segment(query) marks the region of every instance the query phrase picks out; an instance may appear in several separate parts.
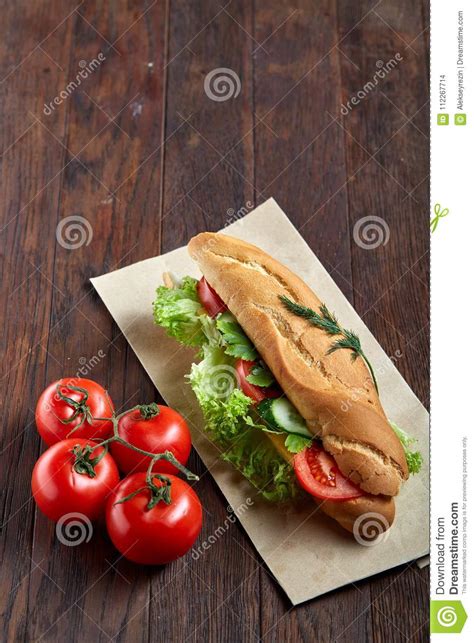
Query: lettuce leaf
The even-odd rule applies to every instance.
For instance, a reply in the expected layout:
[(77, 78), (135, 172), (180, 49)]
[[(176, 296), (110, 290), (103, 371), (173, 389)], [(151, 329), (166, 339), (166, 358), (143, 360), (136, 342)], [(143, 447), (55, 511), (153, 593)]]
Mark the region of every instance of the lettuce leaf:
[(268, 367), (261, 361), (252, 367), (250, 374), (246, 378), (249, 383), (262, 387), (267, 387), (271, 386), (276, 382), (271, 372)]
[(399, 439), (404, 449), (408, 467), (410, 474), (415, 474), (419, 472), (423, 463), (423, 459), (421, 453), (418, 451), (412, 451), (411, 446), (418, 441), (411, 437), (403, 430), (394, 423), (390, 421), (392, 428)]
[(204, 320), (208, 318), (204, 313), (196, 291), (197, 280), (186, 276), (178, 288), (168, 288), (164, 286), (157, 288), (155, 300), (153, 304), (153, 313), (155, 323), (163, 327), (169, 336), (173, 337), (183, 344), (191, 346), (200, 346), (207, 340), (203, 328)]
[(153, 307), (155, 323), (163, 327), (169, 335), (186, 345), (199, 347), (201, 362), (193, 364), (188, 378), (201, 407), (209, 436), (222, 450), (222, 459), (233, 464), (266, 499), (275, 502), (282, 502), (301, 495), (292, 466), (279, 455), (265, 435), (266, 428), (251, 412), (254, 402), (238, 388), (235, 368), (236, 358), (254, 360), (258, 358), (257, 351), (232, 314), (227, 312), (214, 319), (205, 314), (197, 294), (197, 280), (186, 277), (177, 288), (158, 287)]
[(162, 286), (157, 289), (153, 309), (155, 323), (165, 329), (168, 335), (173, 337), (183, 344), (191, 346), (197, 346), (201, 348), (206, 345), (217, 345), (226, 346), (221, 334), (217, 329), (215, 320), (208, 316), (202, 307), (197, 292), (197, 280), (186, 276), (179, 287), (169, 288)]
[(249, 429), (236, 439), (226, 452), (221, 456), (224, 460), (233, 464), (261, 494), (267, 500), (273, 502), (285, 502), (302, 495), (301, 489), (297, 485), (293, 467), (282, 458), (278, 454), (271, 446), (264, 434), (259, 431)]
[(275, 502), (283, 502), (300, 494), (292, 466), (279, 455), (262, 432), (266, 427), (255, 422), (251, 414), (253, 403), (236, 385), (234, 364), (235, 360), (225, 352), (225, 347), (217, 344), (203, 346), (203, 360), (197, 364), (193, 364), (189, 378), (192, 388), (198, 399), (205, 419), (206, 430), (214, 442), (223, 450), (222, 459), (233, 464), (266, 499)]
[(252, 361), (257, 359), (258, 353), (252, 342), (247, 336), (235, 318), (231, 313), (226, 312), (218, 316), (216, 323), (217, 328), (221, 333), (226, 344), (226, 353), (236, 358)]
[(288, 434), (284, 443), (289, 452), (296, 454), (300, 452), (312, 444), (312, 439), (300, 435), (294, 434)]

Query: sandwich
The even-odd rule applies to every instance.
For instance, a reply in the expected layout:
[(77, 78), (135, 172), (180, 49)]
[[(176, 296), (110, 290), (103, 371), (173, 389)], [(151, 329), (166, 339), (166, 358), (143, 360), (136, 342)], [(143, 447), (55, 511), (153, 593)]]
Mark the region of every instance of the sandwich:
[(395, 516), (394, 498), (411, 473), (417, 473), (422, 465), (421, 455), (412, 449), (413, 440), (386, 417), (379, 398), (375, 372), (365, 354), (357, 335), (344, 327), (303, 281), (285, 266), (254, 245), (220, 233), (201, 233), (190, 240), (188, 250), (203, 275), (201, 279), (164, 275), (165, 285), (158, 287), (153, 307), (155, 322), (179, 342), (196, 349), (196, 358), (187, 377), (202, 410), (206, 433), (219, 449), (224, 460), (234, 465), (268, 502), (280, 503), (293, 502), (302, 496), (313, 498), (322, 510), (353, 534), (365, 515), (378, 516), (382, 531), (390, 528)]

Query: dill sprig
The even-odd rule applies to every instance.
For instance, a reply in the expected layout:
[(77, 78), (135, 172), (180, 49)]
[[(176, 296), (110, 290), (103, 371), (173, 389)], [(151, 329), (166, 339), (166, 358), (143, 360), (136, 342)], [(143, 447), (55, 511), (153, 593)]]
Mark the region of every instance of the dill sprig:
[(333, 342), (326, 354), (330, 354), (340, 349), (351, 349), (353, 362), (358, 356), (364, 361), (372, 377), (377, 392), (378, 394), (378, 387), (374, 371), (361, 346), (360, 339), (353, 331), (342, 328), (336, 318), (334, 314), (330, 313), (325, 304), (321, 304), (319, 313), (308, 307), (299, 304), (284, 296), (279, 296), (282, 302), (289, 311), (305, 319), (330, 335), (341, 335), (342, 337)]

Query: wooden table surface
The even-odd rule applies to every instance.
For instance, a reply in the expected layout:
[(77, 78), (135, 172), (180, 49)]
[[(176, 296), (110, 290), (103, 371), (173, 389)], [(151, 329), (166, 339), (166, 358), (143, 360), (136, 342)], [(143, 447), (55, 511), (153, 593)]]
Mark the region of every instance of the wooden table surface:
[[(30, 472), (43, 447), (35, 430), (34, 409), (37, 397), (48, 382), (85, 368), (90, 377), (105, 385), (120, 408), (160, 398), (88, 281), (91, 277), (183, 245), (198, 231), (219, 229), (270, 196), (274, 196), (391, 357), (400, 354), (396, 365), (423, 403), (428, 404), (428, 207), (429, 201), (428, 2), (415, 0), (244, 0), (187, 0), (91, 1), (38, 0), (2, 3), (1, 77), (2, 319), (1, 569), (2, 641), (85, 641), (382, 641), (427, 640), (428, 572), (409, 564), (292, 609), (240, 526), (234, 523), (205, 556), (184, 567), (185, 559), (161, 569), (143, 569), (120, 559), (99, 528), (88, 544), (67, 548), (56, 539), (54, 525), (37, 512), (30, 493)], [(196, 488), (206, 509), (203, 539), (211, 534), (227, 517), (225, 499), (194, 453), (190, 465), (203, 476)], [(363, 217), (381, 217), (383, 243), (353, 239)], [(205, 77), (216, 68), (227, 68), (232, 87), (205, 87)], [(392, 69), (374, 83), (374, 75), (393, 59)], [(348, 110), (340, 107), (353, 97), (359, 101)]]

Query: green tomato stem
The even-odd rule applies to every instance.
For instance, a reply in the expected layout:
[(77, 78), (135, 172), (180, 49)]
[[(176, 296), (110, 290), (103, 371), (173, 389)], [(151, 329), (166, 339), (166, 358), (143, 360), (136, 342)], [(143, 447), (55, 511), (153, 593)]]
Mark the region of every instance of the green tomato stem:
[[(161, 460), (165, 460), (171, 464), (189, 480), (196, 481), (200, 478), (179, 462), (170, 450), (160, 453), (149, 452), (129, 443), (119, 435), (119, 423), (122, 417), (135, 411), (139, 411), (143, 419), (150, 419), (159, 413), (158, 404), (152, 403), (148, 405), (138, 405), (117, 415), (113, 414), (110, 418), (90, 417), (90, 421), (111, 421), (113, 426), (113, 436), (102, 441), (93, 446), (86, 445), (83, 449), (77, 444), (72, 450), (75, 457), (74, 468), (77, 473), (95, 477), (95, 467), (105, 455), (110, 444), (116, 442), (151, 459), (146, 474), (146, 488), (150, 491), (151, 496), (147, 508), (152, 510), (161, 500), (167, 504), (171, 504), (171, 480), (165, 475), (158, 473), (153, 473), (154, 464)], [(120, 503), (133, 497), (145, 488), (145, 486), (119, 501)], [(104, 449), (102, 453), (95, 458), (91, 457), (93, 452), (100, 447)], [(160, 480), (163, 484), (159, 486), (155, 484), (154, 479)], [(69, 404), (69, 398), (62, 396), (65, 401)], [(79, 404), (70, 399), (70, 403)], [(67, 421), (60, 420), (64, 423)]]

